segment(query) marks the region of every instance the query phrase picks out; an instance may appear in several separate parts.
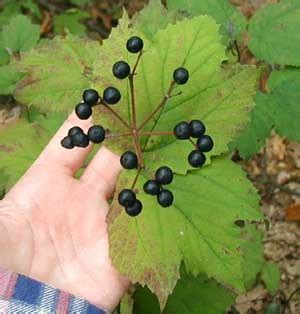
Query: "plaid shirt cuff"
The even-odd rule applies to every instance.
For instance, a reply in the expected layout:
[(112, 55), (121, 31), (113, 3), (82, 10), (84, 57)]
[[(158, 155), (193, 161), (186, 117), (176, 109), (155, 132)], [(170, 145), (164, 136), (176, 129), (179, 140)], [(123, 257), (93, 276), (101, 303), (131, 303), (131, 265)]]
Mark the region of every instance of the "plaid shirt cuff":
[(55, 313), (59, 314), (72, 313), (103, 314), (108, 313), (82, 299), (71, 295), (65, 292), (60, 291), (52, 287), (28, 278), (24, 276), (15, 274), (0, 268), (0, 313), (13, 313), (11, 314), (20, 313)]

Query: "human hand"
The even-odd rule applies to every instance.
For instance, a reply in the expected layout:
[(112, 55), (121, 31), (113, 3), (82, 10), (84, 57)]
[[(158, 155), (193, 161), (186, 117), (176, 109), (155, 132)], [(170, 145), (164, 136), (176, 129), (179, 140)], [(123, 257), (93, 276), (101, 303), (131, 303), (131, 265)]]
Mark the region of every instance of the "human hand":
[(109, 207), (107, 200), (113, 193), (118, 175), (121, 169), (118, 156), (114, 154), (105, 148), (100, 149), (79, 180), (74, 178), (75, 173), (81, 168), (92, 147), (67, 150), (61, 147), (60, 142), (72, 126), (80, 126), (85, 132), (92, 125), (91, 120), (85, 121), (79, 120), (75, 115), (71, 115), (33, 165), (16, 185), (11, 190), (0, 204), (0, 266), (4, 267), (73, 294), (79, 296), (100, 307), (110, 310), (114, 309), (129, 286), (129, 280), (119, 274), (110, 262), (106, 217)]

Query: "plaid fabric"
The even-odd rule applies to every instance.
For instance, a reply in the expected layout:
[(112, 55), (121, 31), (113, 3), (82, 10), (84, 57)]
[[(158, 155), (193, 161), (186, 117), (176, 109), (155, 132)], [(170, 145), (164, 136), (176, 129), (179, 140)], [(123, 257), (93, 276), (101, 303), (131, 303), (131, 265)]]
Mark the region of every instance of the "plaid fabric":
[(102, 314), (107, 313), (84, 300), (53, 288), (24, 276), (15, 274), (0, 268), (0, 313), (9, 313), (13, 314), (20, 313), (55, 313), (60, 314), (71, 313)]

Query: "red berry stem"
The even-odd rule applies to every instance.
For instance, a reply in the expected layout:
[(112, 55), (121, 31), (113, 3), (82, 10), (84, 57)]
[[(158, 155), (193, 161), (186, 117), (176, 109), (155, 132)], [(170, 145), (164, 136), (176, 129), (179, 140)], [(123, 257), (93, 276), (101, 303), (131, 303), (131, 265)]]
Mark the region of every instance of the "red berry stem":
[(175, 81), (172, 81), (166, 95), (165, 95), (160, 103), (156, 108), (142, 123), (138, 128), (138, 130), (139, 130), (143, 129), (146, 124), (160, 111), (160, 113), (163, 109), (167, 101), (172, 97), (171, 94), (176, 84)]
[(132, 190), (135, 188), (137, 181), (142, 170), (142, 168), (139, 168), (137, 171), (137, 172), (131, 187)]
[(132, 129), (130, 125), (116, 112), (102, 99), (101, 98), (100, 104), (101, 104), (113, 114), (126, 128), (130, 130)]
[(172, 131), (154, 131), (150, 132), (150, 131), (148, 132), (139, 132), (139, 135), (142, 136), (157, 136), (170, 135), (174, 135), (174, 132)]
[(131, 75), (134, 76), (136, 73), (137, 68), (142, 56), (143, 52), (143, 49), (139, 54), (135, 65), (132, 71)]
[(110, 134), (105, 137), (105, 140), (110, 140), (117, 139), (123, 137), (127, 137), (132, 136), (132, 132), (128, 133), (120, 134)]
[(129, 76), (129, 81), (131, 97), (132, 119), (132, 124), (131, 128), (133, 137), (134, 144), (136, 153), (138, 157), (139, 164), (139, 168), (144, 168), (144, 163), (142, 150), (141, 148), (139, 134), (137, 128), (136, 106), (135, 96), (134, 79), (135, 71), (140, 59), (142, 55), (142, 51), (140, 53), (133, 71)]

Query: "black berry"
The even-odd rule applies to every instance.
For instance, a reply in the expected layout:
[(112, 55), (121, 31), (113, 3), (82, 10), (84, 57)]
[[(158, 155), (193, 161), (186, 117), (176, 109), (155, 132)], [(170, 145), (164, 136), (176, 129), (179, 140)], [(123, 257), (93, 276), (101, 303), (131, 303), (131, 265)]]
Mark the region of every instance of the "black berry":
[(144, 45), (143, 41), (140, 37), (134, 36), (127, 41), (127, 42), (126, 46), (128, 51), (132, 53), (138, 53), (143, 49)]
[(155, 178), (157, 182), (158, 183), (164, 185), (170, 184), (172, 181), (174, 176), (172, 170), (168, 167), (165, 166), (158, 168), (155, 174)]
[(83, 133), (79, 133), (75, 134), (72, 138), (74, 146), (85, 148), (86, 147), (89, 145), (89, 139), (87, 135)]
[(83, 131), (80, 127), (74, 126), (76, 127), (73, 127), (69, 130), (68, 135), (68, 136), (72, 137), (76, 135), (75, 134), (79, 133), (83, 133)]
[(189, 79), (189, 73), (187, 69), (180, 67), (182, 68), (179, 68), (174, 71), (173, 78), (176, 83), (180, 85), (184, 85)]
[(107, 104), (112, 104), (110, 105), (116, 104), (120, 101), (121, 97), (120, 91), (117, 88), (113, 87), (109, 87), (105, 89), (103, 94), (103, 98)]
[(159, 204), (163, 207), (168, 207), (172, 205), (174, 200), (174, 197), (171, 191), (167, 190), (162, 190), (157, 196), (157, 200)]
[(195, 168), (199, 168), (203, 166), (205, 164), (206, 158), (204, 154), (200, 151), (199, 150), (195, 150), (191, 152), (188, 157), (188, 161), (191, 166)]
[(133, 152), (131, 151), (126, 151), (121, 157), (120, 162), (123, 168), (128, 169), (134, 169), (138, 167), (138, 159), (137, 155)]
[(124, 61), (120, 61), (116, 63), (115, 63), (113, 67), (113, 73), (116, 78), (121, 79), (125, 79), (130, 73), (130, 67), (128, 63)]
[(70, 149), (74, 148), (74, 144), (73, 143), (72, 137), (68, 136), (64, 138), (61, 142), (61, 144), (64, 148), (69, 149)]
[(132, 190), (128, 189), (125, 189), (121, 191), (118, 196), (118, 201), (121, 206), (126, 207), (131, 206), (135, 203), (136, 199), (136, 195), (135, 194)]
[(191, 135), (192, 137), (197, 138), (198, 138), (205, 134), (206, 130), (206, 128), (204, 124), (199, 120), (192, 120), (190, 123)]
[(77, 105), (75, 109), (76, 115), (77, 115), (79, 119), (86, 120), (90, 118), (92, 114), (92, 111), (91, 106), (86, 103), (81, 103)]
[(143, 207), (141, 202), (138, 200), (136, 200), (133, 205), (126, 207), (125, 208), (126, 213), (130, 216), (134, 217), (140, 214), (142, 210)]
[(197, 146), (201, 152), (207, 152), (211, 151), (214, 145), (214, 143), (211, 137), (207, 135), (204, 135), (198, 139), (197, 142)]
[(174, 133), (177, 139), (184, 140), (189, 139), (191, 135), (191, 129), (189, 123), (185, 122), (181, 122), (177, 124), (174, 129)]
[(99, 99), (99, 95), (97, 91), (93, 89), (87, 89), (89, 90), (85, 90), (83, 94), (83, 101), (89, 105), (92, 106), (96, 105)]
[(105, 130), (102, 126), (98, 125), (94, 125), (96, 126), (92, 126), (88, 131), (88, 136), (90, 141), (94, 143), (100, 143), (104, 141), (105, 137)]
[(146, 194), (153, 195), (157, 195), (160, 191), (161, 189), (159, 184), (154, 180), (149, 180), (144, 184), (143, 188)]

